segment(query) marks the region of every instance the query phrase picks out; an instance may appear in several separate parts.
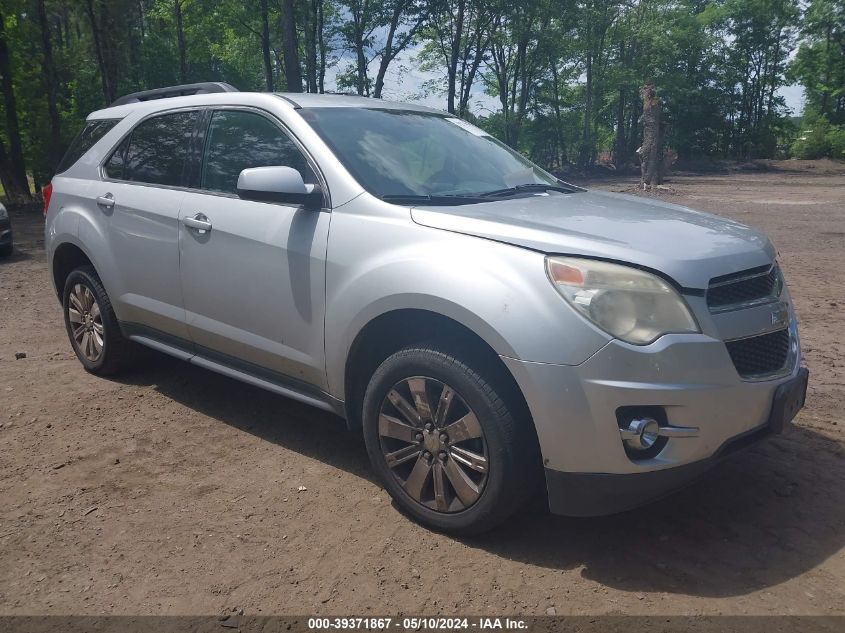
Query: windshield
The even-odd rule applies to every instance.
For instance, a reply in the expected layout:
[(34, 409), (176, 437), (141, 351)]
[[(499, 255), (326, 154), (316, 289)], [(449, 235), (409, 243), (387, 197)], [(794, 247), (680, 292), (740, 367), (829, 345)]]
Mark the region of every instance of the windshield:
[(527, 184), (560, 185), (559, 181), (481, 130), (459, 119), (439, 114), (411, 111), (359, 108), (331, 107), (327, 108), (306, 108), (299, 111), (329, 146), (352, 175), (371, 193), (377, 196), (471, 196)]

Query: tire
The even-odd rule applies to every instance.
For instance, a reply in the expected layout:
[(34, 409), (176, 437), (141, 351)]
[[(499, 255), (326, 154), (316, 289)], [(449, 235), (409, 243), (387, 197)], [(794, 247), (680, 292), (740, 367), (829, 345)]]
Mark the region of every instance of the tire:
[(14, 244), (10, 243), (6, 245), (1, 247), (0, 248), (0, 258), (4, 258), (8, 257), (12, 254), (13, 250), (13, 245)]
[[(474, 366), (457, 355), (434, 347), (413, 347), (396, 352), (382, 363), (371, 378), (363, 401), (363, 428), (365, 443), (372, 466), (400, 509), (421, 523), (436, 530), (456, 535), (474, 535), (490, 530), (512, 515), (522, 504), (533, 496), (540, 462), (536, 439), (527, 414), (520, 414), (520, 406), (508, 406), (508, 387), (496, 372)], [(426, 395), (421, 406), (414, 392)], [(451, 398), (445, 398), (445, 386), (452, 392)], [(469, 485), (456, 469), (460, 469), (469, 479)], [(450, 413), (441, 417), (441, 406)], [(426, 423), (434, 428), (426, 431)]]
[[(62, 297), (65, 324), (70, 342), (78, 358), (86, 370), (94, 374), (103, 376), (117, 374), (132, 364), (135, 354), (135, 345), (123, 336), (109, 298), (93, 266), (87, 265), (74, 269), (66, 279)], [(85, 328), (84, 332), (80, 335), (80, 327)]]

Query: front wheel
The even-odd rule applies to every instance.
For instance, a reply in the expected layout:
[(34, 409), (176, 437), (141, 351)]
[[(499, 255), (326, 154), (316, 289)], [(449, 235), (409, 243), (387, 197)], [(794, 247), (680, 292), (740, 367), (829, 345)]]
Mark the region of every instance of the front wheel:
[(491, 529), (511, 515), (532, 493), (538, 457), (530, 423), (508, 405), (501, 383), (491, 371), (483, 373), (455, 355), (433, 348), (409, 348), (393, 354), (376, 370), (365, 394), (363, 412), (365, 442), (371, 462), (398, 506), (420, 522), (442, 531), (457, 534), (475, 534)]

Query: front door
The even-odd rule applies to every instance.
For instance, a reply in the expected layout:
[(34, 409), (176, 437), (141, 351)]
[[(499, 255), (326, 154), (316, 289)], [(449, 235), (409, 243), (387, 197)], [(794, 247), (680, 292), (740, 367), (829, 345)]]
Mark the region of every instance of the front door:
[(240, 200), (235, 192), (238, 176), (244, 168), (279, 165), (297, 168), (309, 184), (317, 181), (305, 156), (274, 119), (255, 110), (223, 109), (213, 111), (205, 134), (202, 162), (197, 184), (201, 192), (187, 192), (182, 202), (179, 227), (180, 273), (189, 332), (199, 354), (263, 378), (283, 382), (293, 381), (325, 388), (324, 344), (325, 256), (331, 213), (304, 209), (299, 206)]

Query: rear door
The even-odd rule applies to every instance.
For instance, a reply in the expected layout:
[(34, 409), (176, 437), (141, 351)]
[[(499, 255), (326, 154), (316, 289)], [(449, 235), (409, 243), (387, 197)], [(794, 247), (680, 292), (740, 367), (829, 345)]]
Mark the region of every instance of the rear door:
[[(307, 210), (298, 205), (240, 200), (235, 192), (238, 176), (244, 168), (281, 165), (297, 168), (307, 184), (317, 182), (315, 166), (274, 116), (250, 108), (221, 108), (209, 112), (209, 121), (202, 140), (202, 158), (192, 190), (183, 198), (180, 216), (180, 271), (190, 335), (199, 354), (256, 376), (302, 388), (325, 386), (324, 344), (325, 260), (330, 217), (328, 210)], [(207, 223), (208, 229), (198, 228), (196, 221)]]
[(96, 184), (95, 198), (100, 211), (111, 216), (108, 222), (109, 240), (114, 251), (118, 269), (115, 273), (116, 291), (112, 291), (116, 311), (127, 331), (168, 339), (171, 343), (181, 347), (190, 346), (179, 278), (178, 215), (185, 193), (187, 159), (199, 117), (198, 110), (183, 110), (153, 115), (139, 123), (117, 148), (103, 166), (105, 181)]

